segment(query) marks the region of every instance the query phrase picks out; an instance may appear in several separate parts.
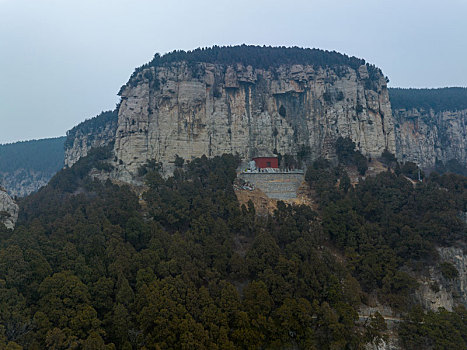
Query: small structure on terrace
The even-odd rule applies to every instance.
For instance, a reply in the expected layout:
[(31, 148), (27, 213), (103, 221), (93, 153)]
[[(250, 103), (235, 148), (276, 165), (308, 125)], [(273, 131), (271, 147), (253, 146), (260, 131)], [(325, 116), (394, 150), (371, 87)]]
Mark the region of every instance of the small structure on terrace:
[(276, 156), (271, 156), (267, 157), (257, 157), (253, 158), (256, 168), (261, 169), (267, 168), (278, 169), (279, 167), (278, 157)]

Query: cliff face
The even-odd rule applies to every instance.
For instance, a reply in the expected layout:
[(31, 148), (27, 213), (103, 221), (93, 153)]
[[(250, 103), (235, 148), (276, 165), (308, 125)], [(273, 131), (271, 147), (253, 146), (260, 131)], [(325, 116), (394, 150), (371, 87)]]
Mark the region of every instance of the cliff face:
[(0, 224), (4, 224), (8, 229), (13, 229), (16, 223), (18, 217), (19, 207), (6, 192), (3, 188), (0, 187)]
[(295, 155), (304, 153), (311, 159), (321, 156), (332, 158), (334, 154), (334, 142), (339, 136), (350, 137), (365, 156), (378, 157), (386, 147), (401, 161), (412, 161), (428, 169), (438, 160), (445, 162), (456, 159), (461, 165), (467, 164), (467, 88), (421, 89), (389, 89), (391, 105), (385, 79), (380, 71), (361, 60), (336, 53), (296, 48), (267, 48), (243, 46), (174, 52), (163, 56), (156, 55), (153, 61), (135, 71), (130, 80), (120, 91), (121, 103), (117, 110), (104, 113), (73, 128), (67, 135), (65, 164), (70, 167), (92, 147), (104, 146), (114, 141), (116, 176), (130, 182), (138, 167), (151, 158), (163, 163), (165, 173), (170, 173), (176, 155), (188, 160), (204, 155), (209, 157), (226, 153), (238, 153), (243, 159), (275, 153)]
[(228, 153), (238, 154), (245, 159), (255, 156), (269, 155), (275, 152), (283, 154), (295, 154), (302, 149), (307, 149), (311, 158), (322, 156), (333, 156), (334, 141), (340, 136), (351, 137), (364, 155), (379, 156), (385, 148), (395, 153), (394, 129), (385, 78), (379, 73), (377, 79), (369, 80), (367, 66), (363, 65), (358, 69), (342, 66), (338, 69), (322, 68), (315, 69), (306, 65), (284, 65), (276, 68), (260, 69), (240, 64), (224, 65), (206, 63), (188, 64), (179, 62), (160, 67), (149, 67), (138, 72), (121, 91), (122, 100), (118, 115), (118, 124), (114, 148), (121, 176), (129, 177), (148, 159), (156, 159), (168, 167), (177, 154), (187, 160), (204, 155), (213, 156)]
[(67, 138), (65, 144), (65, 166), (71, 167), (75, 163), (82, 157), (86, 156), (91, 148), (106, 146), (115, 140), (115, 133), (117, 126), (117, 111), (109, 111), (107, 112), (103, 112), (99, 115), (91, 119), (84, 121), (72, 129), (67, 134)]
[(456, 111), (440, 111), (436, 112), (432, 109), (428, 110), (421, 108), (414, 108), (410, 109), (397, 109), (393, 111), (395, 121), (396, 141), (396, 155), (399, 160), (404, 161), (412, 161), (424, 167), (432, 167), (438, 159), (445, 163), (450, 160), (454, 159), (458, 160), (461, 164), (467, 164), (467, 109)]

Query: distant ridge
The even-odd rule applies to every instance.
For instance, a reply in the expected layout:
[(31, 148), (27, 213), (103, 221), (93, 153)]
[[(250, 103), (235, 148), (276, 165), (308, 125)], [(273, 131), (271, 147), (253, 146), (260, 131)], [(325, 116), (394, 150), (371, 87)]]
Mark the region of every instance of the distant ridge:
[(454, 111), (467, 109), (467, 88), (463, 87), (447, 87), (443, 88), (422, 89), (410, 88), (388, 88), (391, 104), (393, 109), (405, 109), (422, 108), (426, 110), (432, 109), (436, 112), (443, 111)]
[(0, 182), (8, 191), (11, 195), (23, 196), (35, 191), (42, 186), (46, 184), (51, 177), (64, 166), (64, 145), (66, 137), (60, 137), (17, 142), (0, 145)]

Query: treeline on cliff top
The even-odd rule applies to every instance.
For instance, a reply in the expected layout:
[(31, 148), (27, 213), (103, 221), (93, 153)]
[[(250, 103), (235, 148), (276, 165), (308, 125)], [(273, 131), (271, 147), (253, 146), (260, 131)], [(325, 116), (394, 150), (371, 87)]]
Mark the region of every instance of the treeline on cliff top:
[[(417, 285), (413, 275), (436, 261), (435, 246), (465, 241), (465, 227), (456, 215), (466, 208), (467, 178), (454, 175), (434, 175), (415, 186), (405, 176), (413, 176), (413, 168), (398, 165), (393, 156), (386, 154), (384, 160), (396, 171), (379, 174), (352, 188), (344, 166), (358, 166), (360, 158), (355, 155), (355, 144), (342, 140), (338, 150), (341, 165), (336, 167), (319, 158), (307, 171), (306, 179), (318, 196), (318, 212), (307, 206), (279, 204), (274, 213), (265, 217), (258, 216), (252, 203), (240, 207), (233, 189), (238, 159), (230, 155), (209, 159), (203, 157), (184, 165), (180, 161), (173, 177), (165, 179), (159, 174), (157, 162), (148, 162), (143, 172), (148, 189), (141, 199), (128, 187), (93, 180), (87, 175), (92, 168), (109, 170), (110, 147), (93, 150), (73, 166), (58, 173), (45, 188), (20, 201), (20, 219), (14, 231), (0, 229), (0, 348), (9, 343), (12, 350), (18, 344), (27, 349), (52, 348), (113, 349), (165, 349), (184, 348), (211, 349), (281, 348), (324, 349), (362, 349), (365, 343), (382, 338), (386, 325), (378, 313), (365, 322), (359, 321), (357, 307), (374, 295), (397, 310), (408, 310), (414, 304), (411, 294)], [(467, 345), (467, 320), (464, 307), (450, 313), (424, 314), (414, 308), (400, 334), (408, 348), (415, 349), (422, 344), (444, 344), (446, 349), (465, 349)], [(443, 266), (448, 279), (457, 279), (455, 266)]]
[(389, 93), (391, 105), (393, 110), (401, 109), (405, 109), (409, 110), (414, 108), (419, 109), (423, 109), (427, 111), (431, 109), (435, 112), (446, 111), (455, 111), (467, 109), (467, 88), (459, 87), (448, 87), (446, 88), (426, 89), (404, 88), (389, 88)]
[(74, 141), (78, 132), (84, 135), (91, 133), (92, 134), (98, 134), (100, 130), (105, 129), (109, 125), (113, 125), (117, 128), (118, 114), (118, 105), (114, 110), (110, 111), (103, 111), (98, 115), (92, 118), (86, 120), (77, 125), (67, 132), (65, 144), (65, 148), (69, 148), (73, 146)]
[(53, 174), (63, 167), (65, 137), (58, 137), (38, 140), (24, 141), (0, 145), (0, 173), (13, 173), (17, 170), (21, 169)]
[(371, 77), (381, 74), (380, 70), (373, 65), (367, 64), (365, 60), (333, 51), (322, 50), (313, 48), (287, 47), (256, 46), (252, 45), (240, 45), (238, 46), (215, 46), (207, 48), (199, 48), (189, 51), (177, 50), (161, 55), (157, 52), (153, 59), (148, 63), (136, 69), (132, 76), (132, 78), (143, 69), (150, 67), (155, 67), (167, 65), (176, 62), (184, 61), (188, 63), (195, 63), (204, 62), (216, 64), (229, 65), (240, 63), (246, 66), (250, 65), (257, 68), (261, 68), (265, 69), (282, 65), (295, 64), (310, 65), (316, 67), (330, 67), (347, 66), (357, 69), (366, 63)]

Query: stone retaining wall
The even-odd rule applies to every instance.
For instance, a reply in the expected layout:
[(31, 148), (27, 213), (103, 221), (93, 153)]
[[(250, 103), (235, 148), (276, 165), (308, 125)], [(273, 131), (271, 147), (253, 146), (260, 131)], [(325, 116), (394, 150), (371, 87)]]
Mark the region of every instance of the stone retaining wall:
[(241, 173), (239, 177), (263, 191), (269, 198), (284, 200), (297, 198), (297, 191), (304, 179), (304, 174), (290, 173)]

